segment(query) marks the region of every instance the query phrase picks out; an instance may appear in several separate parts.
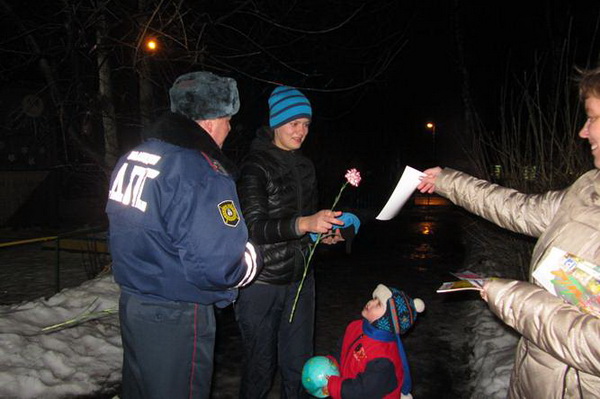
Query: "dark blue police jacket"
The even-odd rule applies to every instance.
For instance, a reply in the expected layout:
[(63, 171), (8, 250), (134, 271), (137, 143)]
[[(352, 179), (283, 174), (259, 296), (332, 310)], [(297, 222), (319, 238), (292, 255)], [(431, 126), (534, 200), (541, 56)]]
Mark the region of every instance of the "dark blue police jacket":
[(115, 280), (126, 292), (159, 299), (225, 306), (237, 298), (236, 285), (243, 280), (247, 269), (244, 259), (245, 246), (248, 239), (247, 229), (241, 214), (234, 181), (221, 162), (207, 154), (215, 151), (216, 144), (209, 145), (208, 152), (198, 150), (197, 135), (209, 136), (195, 123), (175, 114), (168, 114), (154, 129), (150, 137), (119, 160), (112, 174), (106, 211), (109, 218), (109, 240)]

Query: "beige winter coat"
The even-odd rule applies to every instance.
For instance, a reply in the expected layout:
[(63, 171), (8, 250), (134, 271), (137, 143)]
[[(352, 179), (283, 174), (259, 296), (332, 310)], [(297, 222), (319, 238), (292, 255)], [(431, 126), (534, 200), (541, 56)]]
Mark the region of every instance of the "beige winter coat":
[[(574, 398), (600, 398), (600, 319), (579, 310), (534, 284), (519, 281), (499, 279), (491, 282), (488, 290), (489, 306), (498, 317), (522, 335), (518, 346), (509, 392), (509, 398), (533, 399)], [(586, 173), (567, 189), (536, 195), (528, 195), (474, 178), (461, 172), (445, 168), (436, 180), (436, 192), (446, 197), (458, 205), (507, 229), (539, 238), (534, 249), (530, 266), (530, 275), (546, 252), (554, 246), (600, 265), (600, 170), (593, 170)]]

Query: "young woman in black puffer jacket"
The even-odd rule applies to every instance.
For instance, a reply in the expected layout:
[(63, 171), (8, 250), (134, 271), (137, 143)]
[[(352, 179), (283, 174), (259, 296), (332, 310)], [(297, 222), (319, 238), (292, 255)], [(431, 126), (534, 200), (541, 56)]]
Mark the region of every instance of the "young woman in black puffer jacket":
[[(313, 163), (298, 151), (307, 135), (312, 115), (312, 110), (308, 99), (296, 89), (279, 85), (269, 97), (270, 115), (270, 128), (260, 129), (242, 166), (237, 188), (243, 213), (252, 241), (260, 247), (264, 260), (264, 267), (256, 282), (242, 290), (235, 305), (235, 313), (243, 339), (245, 362), (240, 391), (240, 398), (249, 399), (264, 398), (270, 390), (278, 365), (282, 380), (281, 398), (308, 397), (301, 384), (302, 365), (313, 355), (313, 344), (315, 309), (315, 287), (312, 271), (307, 275), (291, 322), (289, 322), (293, 302), (302, 277), (310, 240), (308, 233), (330, 233), (333, 226), (344, 224), (337, 218), (342, 213), (329, 210), (317, 211), (316, 175)], [(337, 234), (323, 239), (322, 243), (333, 244), (342, 240), (337, 228)]]

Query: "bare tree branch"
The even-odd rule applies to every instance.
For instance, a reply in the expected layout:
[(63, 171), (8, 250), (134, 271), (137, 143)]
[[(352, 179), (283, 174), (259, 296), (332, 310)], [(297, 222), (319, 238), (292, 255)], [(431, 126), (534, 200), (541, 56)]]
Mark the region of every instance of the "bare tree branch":
[[(0, 69), (7, 80), (11, 75), (23, 77), (21, 71), (38, 69), (27, 78), (43, 80), (62, 118), (63, 161), (68, 160), (72, 145), (95, 161), (118, 151), (109, 131), (109, 119), (118, 126), (121, 148), (128, 145), (126, 140), (137, 140), (135, 131), (150, 121), (143, 115), (156, 115), (156, 111), (164, 109), (165, 93), (176, 76), (189, 70), (206, 69), (232, 75), (261, 91), (280, 82), (316, 92), (347, 93), (350, 108), (369, 86), (378, 82), (394, 62), (406, 44), (404, 29), (390, 10), (398, 8), (396, 0), (360, 1), (323, 0), (318, 9), (297, 1), (289, 2), (240, 0), (199, 2), (190, 0), (148, 0), (139, 5), (136, 0), (118, 1), (74, 0), (44, 3), (39, 9), (19, 8), (20, 14), (13, 13), (6, 0), (0, 0), (0, 7), (11, 16), (0, 44)], [(143, 46), (150, 35), (159, 41), (159, 50), (152, 54)], [(90, 132), (102, 133), (103, 139), (95, 144)], [(97, 101), (98, 92), (110, 104)], [(66, 137), (73, 134), (81, 134), (77, 141)], [(94, 144), (97, 155), (90, 156)], [(106, 112), (115, 109), (111, 118)], [(133, 132), (127, 138), (122, 132)]]

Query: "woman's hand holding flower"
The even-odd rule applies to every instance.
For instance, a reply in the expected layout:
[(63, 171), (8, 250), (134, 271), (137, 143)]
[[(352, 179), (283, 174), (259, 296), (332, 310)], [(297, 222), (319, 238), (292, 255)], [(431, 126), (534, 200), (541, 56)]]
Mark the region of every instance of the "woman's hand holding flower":
[(336, 218), (342, 214), (342, 211), (322, 210), (312, 215), (298, 218), (298, 229), (301, 234), (310, 233), (320, 233), (324, 234), (329, 232), (332, 229), (333, 225), (344, 225), (343, 221)]
[(334, 210), (347, 184), (357, 188), (361, 180), (360, 173), (356, 168), (348, 169), (345, 175), (346, 180), (340, 189), (336, 197), (330, 210), (322, 210), (310, 216), (297, 218), (296, 226), (300, 234), (313, 233), (318, 235), (309, 249), (307, 258), (305, 258), (304, 272), (296, 293), (289, 320), (290, 324), (292, 322), (297, 302), (310, 264), (316, 248), (321, 241), (327, 244), (334, 244), (340, 241), (344, 241), (339, 228), (337, 231), (332, 232), (334, 225), (343, 226), (344, 222), (336, 218), (342, 215), (342, 211), (334, 211)]

